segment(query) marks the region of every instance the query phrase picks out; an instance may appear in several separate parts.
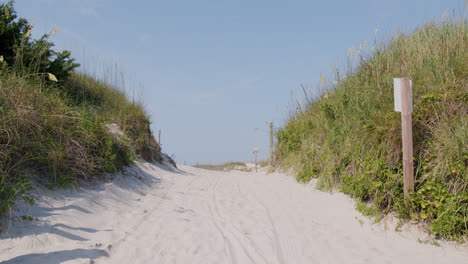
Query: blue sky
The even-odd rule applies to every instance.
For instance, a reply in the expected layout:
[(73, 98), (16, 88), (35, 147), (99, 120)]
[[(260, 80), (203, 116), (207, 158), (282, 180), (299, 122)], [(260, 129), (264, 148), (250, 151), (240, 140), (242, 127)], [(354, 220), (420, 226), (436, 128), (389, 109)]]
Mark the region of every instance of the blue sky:
[(297, 1), (218, 1), (178, 1), (67, 0), (17, 0), (15, 6), (19, 16), (34, 22), (33, 36), (37, 37), (59, 26), (59, 32), (52, 37), (57, 49), (68, 49), (89, 72), (99, 65), (118, 65), (119, 71), (124, 71), (128, 93), (142, 99), (152, 119), (154, 131), (162, 130), (162, 145), (165, 152), (174, 155), (179, 163), (215, 163), (227, 161), (252, 161), (252, 147), (259, 146), (262, 159), (268, 155), (268, 131), (267, 122), (274, 121), (276, 126), (283, 124), (288, 116), (290, 102), (301, 96), (301, 84), (308, 88), (317, 86), (321, 72), (328, 75), (335, 65), (343, 66), (346, 60), (348, 48), (357, 47), (366, 40), (370, 42), (387, 37), (399, 29), (406, 32), (432, 19), (439, 19), (446, 10), (463, 11), (465, 2), (461, 0), (411, 0)]

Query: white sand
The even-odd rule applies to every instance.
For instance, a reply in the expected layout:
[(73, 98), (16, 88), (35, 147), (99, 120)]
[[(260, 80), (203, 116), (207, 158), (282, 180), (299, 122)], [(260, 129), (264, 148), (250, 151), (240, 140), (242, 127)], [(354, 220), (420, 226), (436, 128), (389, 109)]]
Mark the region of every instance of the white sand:
[[(457, 247), (444, 243), (439, 247), (418, 242), (412, 234), (383, 230), (382, 225), (372, 225), (354, 209), (353, 203), (346, 195), (320, 192), (310, 186), (296, 183), (293, 178), (278, 174), (209, 171), (190, 167), (181, 167), (186, 173), (168, 171), (162, 167), (140, 162), (139, 167), (132, 168), (125, 177), (119, 176), (110, 182), (92, 187), (84, 187), (80, 191), (66, 190), (56, 191), (38, 190), (42, 195), (33, 206), (21, 203), (12, 213), (13, 222), (2, 224), (9, 229), (0, 236), (0, 263), (154, 263), (209, 264), (236, 263), (240, 264), (257, 263), (413, 263), (468, 263), (468, 251), (465, 245)], [(34, 221), (21, 220), (22, 214), (37, 217)]]

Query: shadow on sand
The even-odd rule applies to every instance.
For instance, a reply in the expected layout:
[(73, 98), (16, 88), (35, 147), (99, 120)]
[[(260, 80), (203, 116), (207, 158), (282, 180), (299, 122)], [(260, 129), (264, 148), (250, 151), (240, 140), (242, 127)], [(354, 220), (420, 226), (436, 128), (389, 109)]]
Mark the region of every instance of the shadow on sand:
[(37, 264), (41, 263), (54, 264), (64, 263), (63, 262), (75, 259), (85, 258), (90, 259), (94, 259), (102, 257), (108, 257), (109, 255), (105, 250), (93, 249), (76, 249), (72, 250), (68, 250), (58, 251), (46, 253), (39, 253), (27, 254), (15, 257), (9, 260), (4, 261), (0, 263), (1, 264), (14, 264), (18, 263), (25, 264)]
[[(145, 192), (151, 189), (159, 188), (161, 179), (150, 172), (156, 170), (155, 166), (162, 170), (169, 171), (176, 173), (186, 174), (187, 173), (169, 165), (140, 162), (136, 161), (138, 166), (131, 166), (127, 168), (122, 172), (111, 176), (104, 180), (98, 180), (86, 182), (81, 185), (79, 189), (75, 189), (71, 188), (67, 189), (49, 190), (44, 187), (39, 187), (37, 195), (43, 202), (32, 205), (28, 205), (23, 201), (19, 201), (16, 207), (12, 212), (13, 217), (9, 218), (5, 217), (1, 223), (4, 228), (4, 232), (0, 233), (0, 241), (7, 239), (13, 239), (28, 236), (36, 236), (42, 234), (53, 234), (68, 239), (78, 241), (87, 241), (89, 240), (85, 237), (87, 233), (93, 233), (111, 231), (111, 229), (99, 230), (91, 228), (67, 225), (62, 223), (49, 224), (45, 219), (50, 216), (59, 215), (63, 214), (67, 211), (72, 210), (76, 211), (80, 214), (89, 214), (91, 218), (93, 213), (89, 210), (80, 206), (72, 204), (60, 207), (47, 206), (47, 199), (42, 199), (45, 197), (53, 197), (53, 200), (75, 201), (81, 198), (86, 198), (90, 202), (88, 208), (95, 206), (105, 206), (105, 203), (98, 197), (99, 191), (103, 191), (109, 183), (118, 187), (112, 190), (113, 196), (106, 199), (113, 199), (123, 203), (128, 202), (130, 193), (136, 193), (140, 195), (145, 195)], [(35, 219), (31, 221), (26, 221), (21, 218), (22, 215), (31, 216)]]

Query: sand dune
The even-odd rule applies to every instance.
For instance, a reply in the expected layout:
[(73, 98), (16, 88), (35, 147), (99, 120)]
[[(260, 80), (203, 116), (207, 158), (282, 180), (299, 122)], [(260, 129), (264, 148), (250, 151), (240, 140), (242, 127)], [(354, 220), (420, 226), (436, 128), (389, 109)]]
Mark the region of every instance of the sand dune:
[[(128, 169), (125, 176), (118, 176), (111, 181), (76, 190), (49, 191), (43, 188), (36, 190), (41, 196), (34, 205), (20, 204), (11, 214), (12, 221), (3, 220), (3, 227), (7, 229), (0, 236), (0, 263), (158, 263), (205, 264), (236, 263), (240, 264), (257, 263), (413, 263), (468, 263), (468, 251), (466, 246), (455, 246), (444, 243), (439, 246), (418, 242), (415, 233), (396, 232), (391, 228), (385, 230), (383, 224), (375, 225), (355, 211), (353, 202), (345, 195), (320, 192), (309, 186), (296, 183), (293, 178), (278, 173), (266, 174), (263, 170), (257, 173), (233, 171), (229, 172), (211, 171), (182, 166), (182, 171), (175, 171), (163, 166), (139, 162), (135, 167)], [(22, 215), (33, 216), (33, 220), (23, 220)]]

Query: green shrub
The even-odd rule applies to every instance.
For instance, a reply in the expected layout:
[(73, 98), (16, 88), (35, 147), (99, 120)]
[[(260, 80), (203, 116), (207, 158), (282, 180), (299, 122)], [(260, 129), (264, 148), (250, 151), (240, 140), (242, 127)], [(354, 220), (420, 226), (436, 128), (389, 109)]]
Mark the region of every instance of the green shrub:
[(300, 182), (306, 183), (310, 181), (310, 179), (319, 177), (318, 176), (318, 172), (320, 171), (320, 167), (317, 165), (313, 165), (309, 167), (307, 167), (299, 172), (296, 177), (296, 179)]
[(436, 183), (428, 180), (415, 192), (411, 192), (410, 198), (406, 201), (400, 200), (399, 204), (405, 204), (405, 210), (410, 212), (409, 216), (414, 220), (428, 223), (432, 232), (437, 235), (456, 240), (460, 239), (468, 234), (468, 228), (466, 220), (468, 216), (468, 194), (464, 193), (454, 194), (449, 192), (448, 187), (440, 183)]
[(47, 39), (54, 33), (43, 35), (39, 40), (31, 40), (31, 34), (32, 26), (26, 19), (22, 18), (17, 19), (17, 16), (13, 6), (13, 0), (5, 4), (0, 4), (0, 56), (3, 56), (3, 62), (6, 66), (10, 66), (15, 72), (23, 74), (34, 73), (52, 73), (60, 80), (65, 79), (73, 70), (79, 66), (72, 57), (70, 58), (71, 53), (68, 51), (57, 52), (51, 48), (55, 45)]
[(358, 177), (347, 175), (342, 175), (341, 180), (341, 191), (350, 195), (357, 198), (362, 201), (370, 201), (371, 196), (374, 192), (374, 186), (370, 178), (363, 175)]

